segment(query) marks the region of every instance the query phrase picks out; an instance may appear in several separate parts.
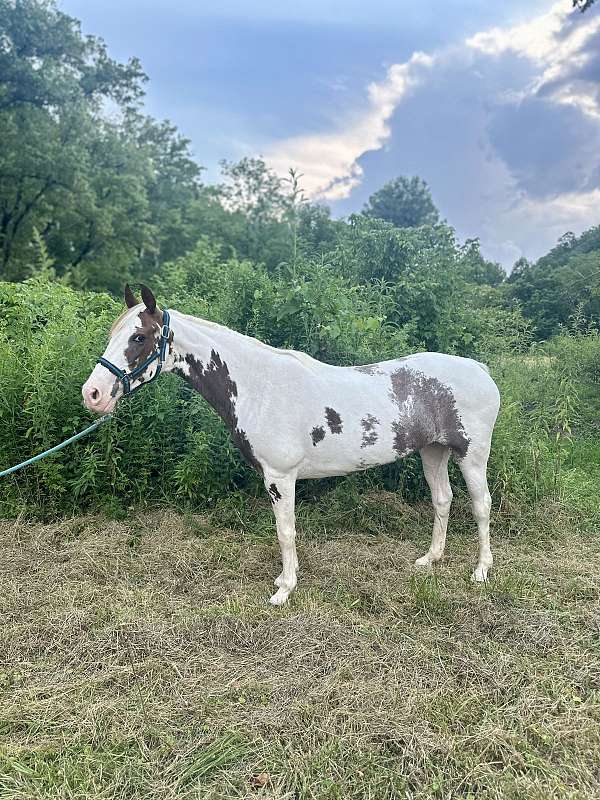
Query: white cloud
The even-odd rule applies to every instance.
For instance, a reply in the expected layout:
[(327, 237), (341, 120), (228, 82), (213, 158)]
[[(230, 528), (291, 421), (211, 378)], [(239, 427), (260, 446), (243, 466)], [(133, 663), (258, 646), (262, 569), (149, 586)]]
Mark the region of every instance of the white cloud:
[(578, 92), (573, 86), (565, 86), (551, 95), (554, 101), (563, 105), (571, 105), (577, 108), (587, 116), (600, 120), (600, 104), (597, 98), (592, 94), (582, 91)]
[[(286, 175), (290, 165), (304, 173), (303, 185), (306, 192), (314, 198), (334, 201), (348, 197), (362, 181), (363, 173), (359, 160), (366, 152), (382, 149), (390, 135), (389, 121), (402, 101), (424, 84), (434, 67), (451, 61), (465, 58), (465, 47), (454, 47), (432, 54), (417, 52), (406, 62), (390, 66), (384, 80), (368, 86), (366, 104), (350, 113), (336, 129), (318, 134), (296, 136), (277, 142), (266, 148), (265, 159), (280, 175)], [(510, 51), (530, 60), (540, 68), (535, 80), (528, 87), (508, 88), (498, 98), (512, 103), (531, 95), (545, 85), (556, 84), (549, 95), (556, 104), (572, 105), (587, 115), (600, 119), (599, 97), (585, 81), (568, 81), (568, 72), (591, 56), (581, 52), (586, 42), (600, 30), (600, 15), (583, 25), (572, 25), (565, 35), (565, 23), (569, 14), (573, 14), (571, 0), (561, 0), (544, 13), (523, 24), (504, 28), (497, 27), (476, 34), (465, 41), (466, 53), (488, 57), (498, 57)]]
[[(600, 175), (600, 157), (578, 155), (564, 146), (565, 134), (565, 106), (575, 107), (585, 118), (591, 138), (600, 118), (600, 94), (597, 83), (584, 76), (595, 55), (592, 38), (600, 34), (600, 14), (580, 16), (572, 11), (571, 0), (563, 0), (525, 24), (479, 32), (459, 45), (428, 54), (417, 52), (407, 61), (389, 68), (383, 81), (369, 85), (362, 105), (332, 129), (321, 134), (298, 136), (274, 143), (265, 153), (266, 160), (283, 176), (292, 165), (304, 173), (303, 186), (311, 197), (334, 201), (349, 197), (365, 178), (360, 158), (369, 151), (382, 150), (391, 135), (391, 119), (400, 105), (413, 96), (412, 113), (426, 113), (421, 126), (414, 124), (409, 135), (398, 129), (397, 137), (414, 157), (405, 159), (428, 178), (442, 210), (456, 226), (460, 237), (480, 236), (484, 253), (509, 267), (521, 254), (533, 260), (550, 248), (567, 229), (579, 233), (599, 221), (600, 193), (591, 177), (595, 169)], [(536, 117), (527, 117), (526, 109), (536, 108), (536, 103), (547, 109), (536, 130)], [(504, 119), (503, 137), (491, 138), (491, 124)], [(547, 175), (544, 197), (534, 181), (541, 175)], [(555, 189), (566, 172), (574, 178), (561, 190)], [(522, 68), (516, 69), (507, 54), (523, 58)], [(517, 127), (512, 135), (509, 111)], [(450, 137), (439, 136), (447, 124)], [(464, 108), (462, 119), (455, 111)], [(423, 156), (423, 147), (432, 157)]]
[(574, 13), (571, 0), (563, 0), (553, 6), (548, 12), (524, 24), (508, 28), (494, 28), (485, 32), (478, 33), (466, 40), (467, 46), (488, 56), (496, 57), (511, 52), (531, 60), (541, 66), (541, 71), (527, 90), (526, 94), (533, 94), (544, 86), (560, 84), (549, 94), (555, 102), (576, 107), (585, 114), (600, 119), (600, 106), (592, 87), (581, 81), (570, 80), (569, 76), (578, 68), (584, 67), (593, 54), (584, 50), (589, 40), (600, 31), (600, 15), (583, 20), (581, 24), (572, 25), (570, 30), (564, 30), (567, 18)]
[(507, 265), (512, 265), (522, 254), (532, 261), (555, 245), (560, 236), (569, 231), (579, 234), (598, 221), (598, 210), (600, 206), (600, 188), (587, 192), (562, 194), (550, 200), (537, 200), (524, 195), (511, 206), (499, 211), (494, 223), (494, 229), (486, 236), (485, 251), (487, 255)]
[(360, 182), (363, 172), (357, 160), (367, 151), (381, 148), (390, 134), (388, 122), (400, 102), (418, 86), (424, 75), (435, 63), (435, 57), (417, 51), (407, 63), (391, 65), (383, 82), (371, 84), (368, 88), (368, 102), (366, 108), (354, 113), (339, 130), (317, 135), (297, 136), (278, 143), (265, 153), (266, 161), (280, 174), (285, 175), (289, 167), (295, 167), (303, 173), (303, 187), (310, 196), (332, 200), (346, 198)]
[(544, 61), (551, 57), (557, 46), (556, 36), (561, 30), (565, 17), (572, 8), (571, 0), (564, 0), (551, 7), (550, 11), (526, 23), (512, 27), (504, 28), (495, 27), (487, 31), (477, 33), (466, 40), (467, 46), (491, 56), (497, 56), (506, 52), (511, 51), (535, 59)]

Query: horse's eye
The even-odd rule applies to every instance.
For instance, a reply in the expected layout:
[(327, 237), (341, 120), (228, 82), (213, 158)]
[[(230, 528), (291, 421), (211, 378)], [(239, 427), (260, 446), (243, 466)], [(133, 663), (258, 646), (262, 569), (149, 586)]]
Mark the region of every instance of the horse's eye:
[(137, 334), (132, 337), (133, 342), (138, 343), (140, 344), (144, 342), (146, 337), (142, 334)]

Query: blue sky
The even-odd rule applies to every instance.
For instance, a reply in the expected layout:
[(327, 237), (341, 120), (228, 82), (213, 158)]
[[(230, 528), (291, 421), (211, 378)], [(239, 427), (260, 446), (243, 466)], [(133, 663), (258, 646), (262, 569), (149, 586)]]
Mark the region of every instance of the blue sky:
[(83, 31), (104, 37), (112, 56), (122, 60), (138, 55), (148, 75), (146, 109), (153, 117), (171, 119), (191, 141), (195, 158), (206, 167), (205, 180), (219, 180), (218, 160), (260, 155), (282, 175), (290, 165), (301, 169), (307, 194), (329, 204), (337, 216), (360, 210), (370, 194), (394, 176), (418, 174), (428, 181), (436, 204), (461, 239), (479, 236), (484, 253), (509, 269), (521, 254), (533, 260), (550, 248), (567, 229), (577, 233), (600, 222), (600, 5), (584, 15), (570, 12), (571, 1), (524, 0), (431, 0), (427, 4), (404, 0), (307, 0), (297, 4), (260, 0), (221, 0), (218, 9), (194, 0), (61, 0), (60, 7), (82, 21)]

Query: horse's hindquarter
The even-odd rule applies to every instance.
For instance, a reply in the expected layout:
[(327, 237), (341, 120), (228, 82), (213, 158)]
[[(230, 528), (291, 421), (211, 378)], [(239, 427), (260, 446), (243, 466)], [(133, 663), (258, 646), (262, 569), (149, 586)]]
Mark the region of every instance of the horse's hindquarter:
[(251, 442), (260, 461), (279, 472), (296, 471), (299, 478), (313, 478), (344, 474), (390, 462), (435, 441), (451, 447), (457, 455), (464, 456), (469, 447), (488, 446), (498, 407), (498, 391), (492, 379), (476, 361), (442, 354), (425, 353), (364, 367), (334, 367), (312, 361), (287, 363), (268, 379), (260, 409), (251, 411), (247, 427), (251, 428)]
[(500, 398), (498, 388), (486, 368), (478, 362), (467, 358), (436, 353), (421, 353), (410, 357), (406, 360), (410, 369), (418, 376), (415, 383), (416, 394), (423, 393), (422, 405), (428, 413), (433, 409), (434, 420), (439, 429), (438, 434), (447, 436), (447, 440), (438, 443), (450, 445), (457, 456), (465, 456), (466, 451), (489, 445), (500, 404)]
[[(497, 386), (486, 368), (478, 362), (471, 359), (435, 353), (422, 353), (409, 358), (410, 368), (432, 378), (433, 396), (441, 400), (441, 412), (437, 422), (443, 429), (445, 423), (448, 427), (445, 432), (451, 440), (441, 442), (452, 447), (455, 455), (462, 456), (477, 450), (488, 450), (500, 405), (500, 396)], [(458, 427), (464, 431), (465, 445), (464, 453), (453, 444), (456, 440), (452, 430), (452, 423), (457, 423)], [(458, 437), (459, 445), (462, 433)], [(434, 400), (434, 406), (439, 404)]]

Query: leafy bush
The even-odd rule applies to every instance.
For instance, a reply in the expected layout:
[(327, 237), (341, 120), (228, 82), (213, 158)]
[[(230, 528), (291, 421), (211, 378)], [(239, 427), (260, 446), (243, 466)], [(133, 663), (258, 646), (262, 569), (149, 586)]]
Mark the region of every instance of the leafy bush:
[[(20, 513), (25, 509), (48, 516), (91, 504), (122, 508), (145, 498), (178, 502), (184, 498), (199, 503), (212, 501), (215, 495), (249, 479), (246, 471), (228, 440), (220, 420), (202, 400), (174, 376), (166, 376), (133, 400), (120, 403), (113, 419), (91, 437), (2, 481), (0, 488), (0, 503), (4, 513)], [(98, 356), (104, 349), (107, 329), (123, 307), (107, 295), (84, 293), (36, 279), (23, 284), (0, 284), (0, 381), (3, 389), (0, 410), (0, 462), (3, 467), (22, 460), (53, 445), (86, 426), (91, 417), (82, 405), (80, 391)]]
[[(120, 404), (112, 420), (87, 439), (0, 482), (0, 510), (6, 514), (32, 513), (52, 516), (92, 505), (122, 514), (130, 504), (148, 500), (198, 507), (212, 504), (234, 489), (263, 493), (259, 478), (242, 462), (221, 421), (203, 399), (176, 377), (168, 375)], [(454, 295), (463, 300), (455, 309), (450, 350), (488, 360), (502, 393), (503, 403), (492, 452), (490, 481), (497, 499), (505, 506), (549, 496), (590, 497), (589, 481), (578, 480), (597, 435), (600, 338), (594, 333), (566, 333), (544, 345), (530, 346), (527, 330), (518, 314), (489, 305), (482, 287)], [(395, 323), (394, 287), (378, 282), (354, 285), (323, 261), (304, 263), (302, 269), (285, 266), (270, 274), (261, 266), (231, 258), (222, 262), (218, 250), (203, 240), (192, 254), (165, 267), (161, 292), (168, 306), (213, 319), (277, 345), (304, 350), (332, 363), (365, 363), (409, 353), (414, 327)], [(80, 292), (38, 276), (22, 284), (0, 283), (0, 467), (8, 466), (52, 446), (90, 423), (90, 416), (81, 403), (80, 389), (105, 345), (107, 331), (123, 306), (108, 295)], [(345, 479), (349, 497), (359, 488), (400, 489), (408, 499), (427, 495), (417, 456), (406, 460)], [(300, 496), (319, 494), (340, 480), (303, 484)]]
[(573, 482), (577, 472), (583, 470), (596, 484), (596, 490), (591, 494), (589, 479), (581, 482), (579, 500), (586, 494), (588, 502), (575, 502), (576, 506), (589, 508), (589, 500), (600, 488), (597, 452), (598, 424), (600, 405), (597, 392), (598, 368), (600, 357), (600, 339), (594, 332), (579, 334), (566, 332), (546, 343), (534, 345), (521, 355), (498, 355), (492, 361), (492, 372), (503, 394), (502, 408), (495, 432), (489, 472), (497, 495), (508, 502), (531, 502), (547, 496), (565, 502), (578, 491)]

